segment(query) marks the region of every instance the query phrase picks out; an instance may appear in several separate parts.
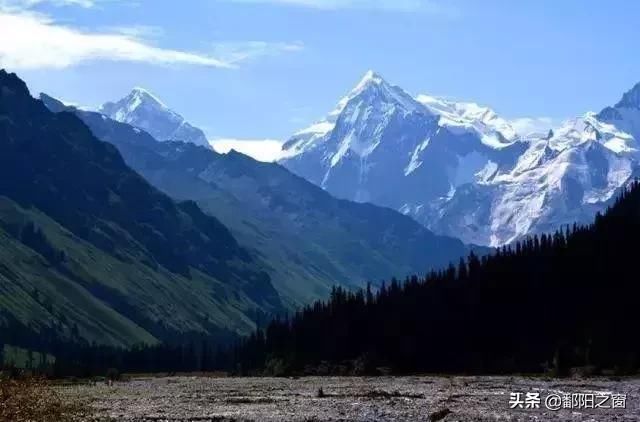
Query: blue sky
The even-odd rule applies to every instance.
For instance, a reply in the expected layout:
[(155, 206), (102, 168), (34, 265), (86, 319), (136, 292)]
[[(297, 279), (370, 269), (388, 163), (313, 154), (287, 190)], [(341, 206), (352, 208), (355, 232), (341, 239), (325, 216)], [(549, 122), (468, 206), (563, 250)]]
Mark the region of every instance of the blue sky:
[(640, 3), (627, 0), (534, 0), (526, 1), (486, 0), (176, 0), (0, 0), (0, 65), (23, 76), (34, 92), (44, 91), (79, 105), (94, 106), (124, 96), (134, 85), (147, 88), (213, 138), (254, 139), (282, 139), (324, 115), (371, 68), (412, 94), (425, 93), (489, 105), (506, 118), (543, 117), (558, 120), (611, 104), (640, 79), (640, 56), (636, 53), (640, 32)]

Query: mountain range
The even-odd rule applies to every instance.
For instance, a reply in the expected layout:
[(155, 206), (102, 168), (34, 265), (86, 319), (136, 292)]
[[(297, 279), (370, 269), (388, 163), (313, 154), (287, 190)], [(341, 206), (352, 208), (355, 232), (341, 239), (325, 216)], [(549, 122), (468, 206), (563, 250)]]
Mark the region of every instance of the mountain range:
[[(219, 220), (202, 212), (193, 201), (177, 202), (151, 185), (127, 165), (113, 145), (98, 140), (81, 120), (71, 113), (53, 113), (31, 96), (25, 84), (16, 75), (0, 71), (0, 271), (0, 326), (24, 327), (7, 331), (22, 336), (20, 342), (62, 338), (122, 346), (178, 339), (181, 334), (202, 333), (225, 339), (254, 330), (257, 316), (277, 314), (286, 310), (266, 271)], [(2, 343), (12, 341), (3, 336)]]
[(499, 246), (539, 232), (550, 232), (570, 223), (588, 221), (607, 206), (637, 173), (640, 126), (640, 84), (633, 88), (614, 106), (576, 118), (547, 133), (522, 135), (490, 108), (424, 95), (412, 96), (370, 71), (325, 119), (297, 133), (282, 146), (286, 157), (279, 163), (261, 163), (239, 153), (218, 154), (206, 144), (204, 134), (146, 90), (136, 87), (129, 96), (94, 111), (76, 109), (42, 93), (38, 102), (17, 75), (0, 72), (0, 216), (0, 322), (23, 325), (27, 331), (124, 346), (168, 340), (205, 333), (229, 340), (274, 316), (327, 297), (335, 285), (351, 288), (444, 267), (472, 251), (485, 255), (490, 249), (472, 244)]
[(637, 139), (640, 134), (640, 85), (636, 85), (615, 106), (568, 121), (556, 130), (543, 134), (519, 134), (508, 121), (490, 109), (473, 103), (456, 102), (426, 95), (412, 96), (400, 88), (385, 81), (380, 75), (370, 70), (357, 85), (325, 118), (292, 136), (283, 146), (284, 157), (280, 163), (295, 173), (320, 186), (336, 197), (393, 208), (413, 218), (436, 233), (457, 237), (470, 244), (500, 246), (531, 234), (548, 232), (569, 224), (590, 221), (597, 212), (605, 209), (623, 186), (636, 176), (639, 155)]
[(382, 279), (442, 267), (472, 250), (457, 239), (435, 235), (410, 218), (387, 208), (336, 199), (320, 188), (274, 163), (261, 163), (239, 153), (219, 154), (210, 149), (183, 142), (159, 142), (143, 130), (113, 120), (101, 113), (74, 109), (42, 93), (40, 99), (54, 112), (69, 111), (75, 113), (98, 138), (117, 147), (128, 165), (165, 193), (180, 200), (194, 200), (207, 212), (219, 219), (250, 252), (252, 257), (265, 269), (285, 304), (291, 309), (328, 296), (333, 286), (363, 287), (367, 281), (377, 285)]

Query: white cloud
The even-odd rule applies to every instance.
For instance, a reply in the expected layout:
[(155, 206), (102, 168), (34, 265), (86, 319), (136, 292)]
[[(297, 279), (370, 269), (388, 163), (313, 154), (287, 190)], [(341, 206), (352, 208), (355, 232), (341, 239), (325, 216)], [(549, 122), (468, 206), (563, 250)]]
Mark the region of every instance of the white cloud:
[(240, 42), (218, 42), (213, 45), (213, 53), (228, 63), (236, 63), (266, 56), (271, 56), (289, 52), (296, 52), (304, 49), (304, 45), (300, 42), (294, 42), (290, 43), (280, 42), (248, 41)]
[(560, 120), (549, 117), (535, 117), (533, 118), (527, 117), (517, 118), (510, 120), (510, 123), (517, 133), (524, 136), (533, 133), (545, 133), (552, 129), (555, 129), (560, 124)]
[[(163, 65), (177, 64), (196, 65), (226, 68), (233, 68), (238, 63), (261, 57), (299, 51), (305, 48), (301, 42), (227, 41), (214, 42), (207, 53), (193, 52), (161, 48), (151, 43), (164, 35), (163, 29), (157, 26), (141, 25), (103, 27), (90, 31), (82, 30), (57, 23), (50, 17), (33, 11), (39, 6), (46, 5), (91, 8), (97, 5), (112, 2), (122, 2), (122, 0), (0, 0), (0, 39), (12, 41), (0, 43), (0, 67), (5, 67), (15, 70), (49, 68), (64, 68), (85, 62), (99, 60), (139, 62)], [(129, 5), (136, 4), (130, 0)]]
[(224, 68), (234, 68), (237, 63), (258, 57), (298, 51), (304, 48), (300, 42), (294, 43), (253, 41), (221, 42), (214, 43), (207, 53), (193, 52), (162, 48), (154, 45), (153, 41), (164, 35), (162, 28), (142, 25), (132, 26), (115, 26), (87, 31), (60, 24), (46, 15), (32, 12), (32, 8), (45, 3), (58, 6), (71, 5), (89, 8), (97, 4), (115, 0), (0, 0), (0, 49), (0, 66), (15, 70), (50, 68), (65, 68), (86, 62), (99, 60), (139, 62), (161, 65), (194, 65)]
[(162, 48), (153, 46), (132, 35), (128, 35), (121, 32), (85, 32), (58, 24), (46, 16), (30, 13), (16, 13), (0, 11), (0, 55), (0, 65), (12, 69), (64, 68), (92, 60), (104, 60), (138, 62), (166, 65), (173, 64), (184, 64), (228, 68), (233, 66), (229, 63), (212, 56), (196, 53)]
[(151, 39), (157, 39), (161, 37), (165, 34), (163, 29), (161, 27), (148, 25), (134, 25), (130, 26), (117, 26), (105, 27), (104, 30), (110, 33), (114, 33), (119, 34), (138, 39), (150, 40)]
[(50, 4), (54, 6), (77, 6), (85, 8), (92, 8), (99, 0), (0, 0), (0, 9), (16, 11), (17, 10), (26, 10), (42, 4)]
[(324, 10), (354, 9), (386, 10), (391, 11), (403, 11), (408, 12), (421, 11), (433, 13), (454, 15), (458, 12), (451, 5), (439, 0), (226, 0), (237, 3), (266, 3), (295, 6), (312, 8)]
[(223, 138), (210, 141), (211, 145), (217, 153), (225, 154), (233, 150), (249, 156), (259, 161), (268, 162), (273, 162), (283, 157), (282, 146), (282, 141), (268, 139), (262, 140), (250, 140)]

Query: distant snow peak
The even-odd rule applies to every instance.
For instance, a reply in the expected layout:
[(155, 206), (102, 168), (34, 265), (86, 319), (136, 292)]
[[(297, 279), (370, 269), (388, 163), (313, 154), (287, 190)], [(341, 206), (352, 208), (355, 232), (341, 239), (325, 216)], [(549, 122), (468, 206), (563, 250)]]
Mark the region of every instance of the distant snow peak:
[(640, 140), (640, 82), (630, 90), (624, 93), (620, 101), (614, 106), (605, 108), (597, 115), (597, 119), (603, 122), (613, 125), (617, 131), (626, 133), (637, 141)]
[[(425, 109), (408, 94), (398, 87), (390, 85), (377, 73), (370, 69), (350, 92), (338, 102), (336, 106), (326, 117), (295, 133), (293, 137), (283, 144), (283, 149), (287, 158), (320, 148), (330, 137), (339, 121), (346, 132), (342, 139), (338, 142), (339, 146), (336, 151), (325, 153), (325, 160), (333, 166), (337, 165), (345, 155), (352, 153), (360, 157), (370, 154), (378, 145), (382, 129), (385, 123), (391, 119), (394, 113), (405, 115), (416, 111), (426, 113)], [(367, 123), (367, 128), (360, 127), (363, 122)], [(375, 125), (374, 121), (378, 122), (376, 131)]]
[(135, 87), (128, 95), (118, 101), (105, 103), (99, 111), (111, 118), (120, 122), (129, 124), (147, 132), (159, 141), (178, 141), (189, 142), (203, 146), (210, 147), (207, 139), (202, 130), (191, 125), (180, 115), (172, 110), (155, 95), (142, 87)]
[(550, 139), (550, 146), (556, 150), (560, 150), (577, 146), (584, 143), (594, 142), (601, 144), (610, 150), (616, 153), (634, 153), (638, 152), (638, 145), (637, 141), (631, 133), (621, 129), (631, 123), (629, 120), (624, 121), (612, 122), (603, 121), (600, 114), (589, 112), (581, 117), (569, 120), (562, 125), (553, 135)]
[(640, 109), (640, 81), (630, 90), (623, 94), (622, 98), (615, 106), (615, 108), (631, 108)]
[(382, 76), (377, 72), (375, 70), (369, 69), (365, 74), (363, 78), (363, 80), (367, 80), (380, 81), (384, 80)]
[(376, 72), (369, 70), (352, 91), (344, 98), (340, 102), (336, 110), (344, 109), (349, 102), (357, 98), (361, 98), (370, 105), (387, 105), (387, 109), (394, 108), (398, 108), (406, 113), (416, 111), (426, 111), (411, 96), (399, 87), (390, 84)]
[(159, 106), (164, 108), (168, 108), (158, 97), (149, 91), (144, 88), (140, 87), (134, 87), (129, 95), (131, 97), (135, 99), (138, 104), (141, 104), (145, 102), (152, 102)]
[(416, 97), (416, 100), (423, 105), (435, 115), (439, 116), (439, 122), (440, 126), (452, 128), (453, 130), (474, 131), (481, 136), (483, 142), (488, 146), (499, 148), (507, 146), (517, 140), (518, 135), (509, 122), (499, 116), (490, 108), (481, 106), (472, 102), (455, 102), (432, 96), (421, 94)]
[(458, 237), (468, 243), (499, 246), (533, 233), (549, 232), (567, 224), (590, 221), (596, 212), (605, 209), (621, 187), (637, 174), (640, 157), (640, 84), (624, 94), (621, 101), (597, 114), (589, 113), (558, 125), (550, 118), (505, 120), (490, 108), (471, 102), (460, 102), (423, 94), (414, 98), (399, 87), (392, 85), (370, 70), (325, 118), (296, 133), (283, 147), (287, 155), (280, 162), (292, 171), (319, 185), (334, 195), (346, 199), (369, 202), (396, 209), (412, 217), (437, 233)]
[(116, 102), (106, 102), (99, 110), (108, 115), (112, 114), (118, 117), (114, 119), (125, 123), (127, 119), (131, 120), (135, 120), (135, 113), (139, 108), (154, 109), (160, 112), (169, 113), (177, 115), (177, 113), (172, 112), (158, 97), (142, 87), (134, 87), (126, 96)]
[(374, 85), (378, 85), (386, 83), (381, 75), (372, 70), (368, 70), (360, 81), (356, 86), (353, 91), (360, 91), (364, 89), (369, 85), (373, 84)]

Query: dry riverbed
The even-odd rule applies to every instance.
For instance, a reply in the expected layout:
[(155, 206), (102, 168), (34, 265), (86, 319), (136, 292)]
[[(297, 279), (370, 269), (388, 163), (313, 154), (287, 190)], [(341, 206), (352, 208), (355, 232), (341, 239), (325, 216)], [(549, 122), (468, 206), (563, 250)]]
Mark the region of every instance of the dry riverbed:
[[(96, 412), (95, 421), (431, 421), (640, 421), (640, 379), (611, 380), (604, 378), (565, 380), (511, 377), (418, 377), (365, 378), (348, 377), (268, 378), (217, 378), (195, 377), (143, 378), (108, 386), (100, 384), (58, 387), (61, 393), (69, 397), (87, 402)], [(626, 394), (626, 408), (571, 409), (549, 410), (545, 408), (545, 399), (549, 394), (584, 393), (587, 397), (611, 394)], [(538, 409), (510, 409), (510, 393), (524, 393), (540, 393), (541, 403)]]

